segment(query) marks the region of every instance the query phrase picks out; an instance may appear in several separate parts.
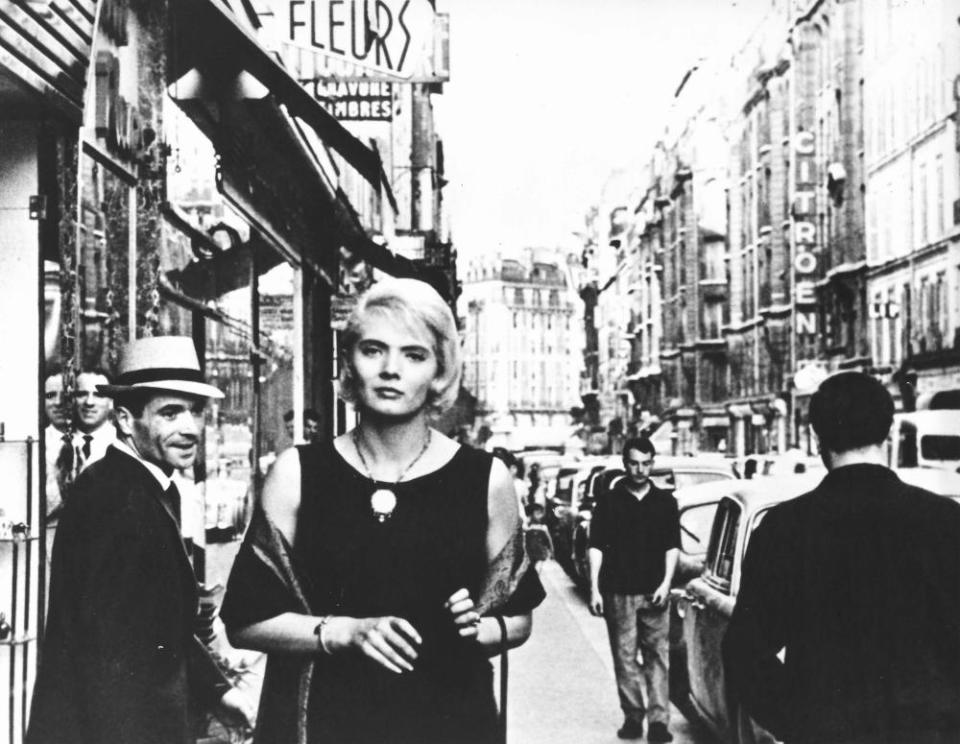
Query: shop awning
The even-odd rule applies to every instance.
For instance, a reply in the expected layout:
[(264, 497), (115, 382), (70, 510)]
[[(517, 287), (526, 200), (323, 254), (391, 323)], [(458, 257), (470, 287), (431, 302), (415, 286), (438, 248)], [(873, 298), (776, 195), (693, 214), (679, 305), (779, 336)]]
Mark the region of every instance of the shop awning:
[(206, 90), (212, 94), (218, 87), (221, 94), (228, 90), (227, 86), (234, 85), (243, 72), (265, 86), (270, 97), (285, 107), (291, 116), (301, 119), (314, 129), (325, 145), (333, 149), (352, 167), (377, 189), (385, 185), (382, 164), (378, 154), (359, 140), (317, 102), (277, 59), (271, 55), (222, 3), (215, 0), (172, 0), (171, 5), (171, 55), (169, 60), (170, 82), (174, 85), (194, 69), (204, 77)]
[(392, 200), (378, 153), (355, 137), (324, 109), (223, 5), (215, 0), (171, 0), (169, 79), (171, 96), (214, 145), (219, 157), (217, 188), (248, 223), (291, 264), (305, 268), (331, 286), (336, 278), (339, 247), (344, 246), (377, 268), (395, 276), (419, 276), (416, 264), (385, 249), (371, 239), (338, 182), (338, 167), (327, 150), (334, 152), (378, 191)]

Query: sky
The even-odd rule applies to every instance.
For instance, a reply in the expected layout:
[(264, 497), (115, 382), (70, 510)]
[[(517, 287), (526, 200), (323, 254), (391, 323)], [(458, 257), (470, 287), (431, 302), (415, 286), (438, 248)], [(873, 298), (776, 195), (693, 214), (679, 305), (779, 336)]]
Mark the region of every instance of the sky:
[(448, 186), (443, 191), (449, 207), (454, 243), (461, 257), (468, 259), (480, 253), (516, 254), (524, 247), (568, 248), (577, 244), (573, 232), (582, 229), (584, 213), (599, 200), (604, 188), (636, 170), (663, 131), (669, 104), (683, 75), (701, 56), (721, 54), (733, 37), (746, 33), (748, 20), (764, 0), (468, 0), (437, 0), (437, 10), (451, 14), (451, 80), (434, 100), (438, 131), (444, 142)]

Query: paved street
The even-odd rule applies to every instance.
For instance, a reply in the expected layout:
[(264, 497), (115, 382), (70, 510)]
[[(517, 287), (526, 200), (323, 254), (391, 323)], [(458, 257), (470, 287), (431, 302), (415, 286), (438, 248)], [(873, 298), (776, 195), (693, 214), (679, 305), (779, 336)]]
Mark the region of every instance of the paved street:
[[(533, 634), (527, 644), (511, 653), (508, 708), (510, 744), (612, 744), (620, 741), (615, 734), (621, 719), (604, 622), (589, 615), (584, 599), (557, 563), (547, 561), (541, 574), (548, 596), (535, 613)], [(224, 582), (238, 544), (234, 542), (209, 546), (209, 580)], [(713, 739), (691, 724), (674, 708), (671, 714), (671, 728), (676, 744), (713, 744)], [(257, 654), (233, 652), (235, 660), (245, 659), (252, 666), (244, 680), (251, 695), (255, 697), (261, 681), (262, 665)]]
[[(547, 598), (535, 614), (533, 635), (526, 645), (512, 653), (510, 659), (509, 740), (515, 744), (610, 744), (620, 741), (615, 734), (621, 720), (604, 621), (590, 615), (583, 598), (557, 563), (547, 562), (541, 575), (548, 593)], [(671, 713), (671, 730), (677, 744), (713, 744), (713, 740), (692, 725), (674, 708)]]

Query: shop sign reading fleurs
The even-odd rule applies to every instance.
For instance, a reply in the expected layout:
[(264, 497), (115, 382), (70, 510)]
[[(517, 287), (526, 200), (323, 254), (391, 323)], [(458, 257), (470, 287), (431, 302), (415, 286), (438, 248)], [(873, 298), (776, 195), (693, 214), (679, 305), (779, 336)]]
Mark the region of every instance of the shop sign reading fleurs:
[(281, 52), (287, 63), (293, 62), (299, 79), (351, 79), (366, 78), (389, 81), (417, 81), (436, 80), (434, 55), (436, 30), (443, 27), (429, 0), (287, 0), (279, 5), (279, 29), (284, 48)]

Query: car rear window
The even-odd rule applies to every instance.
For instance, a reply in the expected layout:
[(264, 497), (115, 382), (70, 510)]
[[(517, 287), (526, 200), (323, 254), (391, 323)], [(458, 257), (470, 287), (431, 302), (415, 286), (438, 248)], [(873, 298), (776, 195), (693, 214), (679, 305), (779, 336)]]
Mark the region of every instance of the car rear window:
[(732, 578), (741, 510), (738, 504), (731, 500), (725, 498), (719, 505), (713, 525), (706, 562), (708, 578), (723, 591), (729, 592)]
[(929, 460), (960, 460), (960, 436), (950, 435), (925, 435), (921, 437), (921, 454), (924, 459)]

